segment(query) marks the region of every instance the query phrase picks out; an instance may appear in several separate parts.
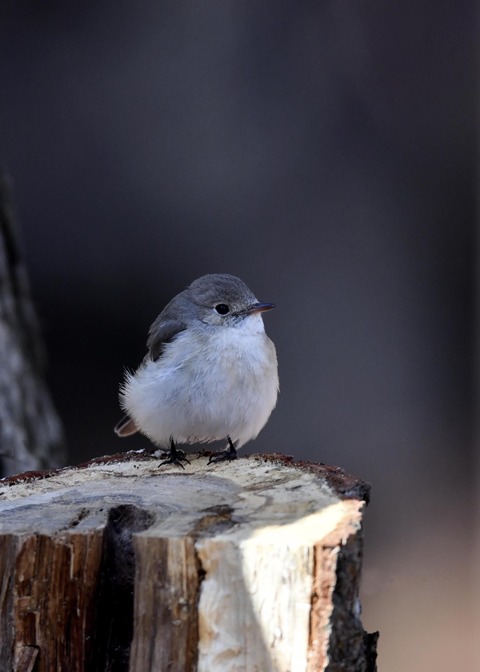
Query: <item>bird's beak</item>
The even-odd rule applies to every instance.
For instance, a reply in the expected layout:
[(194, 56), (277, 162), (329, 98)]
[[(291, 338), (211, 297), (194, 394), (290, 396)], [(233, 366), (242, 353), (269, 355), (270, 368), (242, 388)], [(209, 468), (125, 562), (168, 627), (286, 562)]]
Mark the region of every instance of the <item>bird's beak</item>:
[(271, 303), (265, 303), (257, 302), (251, 306), (246, 310), (245, 311), (246, 314), (251, 314), (259, 312), (264, 312), (270, 310), (275, 307), (275, 304)]

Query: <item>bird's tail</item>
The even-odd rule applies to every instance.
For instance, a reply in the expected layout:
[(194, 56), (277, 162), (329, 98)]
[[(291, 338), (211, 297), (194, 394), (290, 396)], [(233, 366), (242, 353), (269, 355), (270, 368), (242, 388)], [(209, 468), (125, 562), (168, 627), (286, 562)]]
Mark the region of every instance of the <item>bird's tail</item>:
[(120, 437), (127, 437), (136, 433), (138, 429), (134, 421), (126, 414), (114, 427), (114, 432)]

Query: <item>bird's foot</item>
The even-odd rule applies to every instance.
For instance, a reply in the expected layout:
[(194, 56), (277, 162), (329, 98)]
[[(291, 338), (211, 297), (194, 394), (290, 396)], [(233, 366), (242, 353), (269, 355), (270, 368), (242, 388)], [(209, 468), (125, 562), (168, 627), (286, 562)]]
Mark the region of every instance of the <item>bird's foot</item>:
[(186, 457), (185, 452), (177, 448), (174, 442), (171, 438), (170, 450), (169, 450), (167, 458), (161, 462), (158, 466), (162, 466), (166, 464), (174, 464), (183, 468), (185, 468), (182, 462), (186, 462), (190, 465), (190, 461)]
[(227, 437), (228, 443), (229, 444), (227, 449), (219, 453), (212, 455), (208, 462), (208, 466), (212, 463), (216, 463), (220, 462), (233, 460), (238, 458), (238, 455), (235, 446), (230, 437)]

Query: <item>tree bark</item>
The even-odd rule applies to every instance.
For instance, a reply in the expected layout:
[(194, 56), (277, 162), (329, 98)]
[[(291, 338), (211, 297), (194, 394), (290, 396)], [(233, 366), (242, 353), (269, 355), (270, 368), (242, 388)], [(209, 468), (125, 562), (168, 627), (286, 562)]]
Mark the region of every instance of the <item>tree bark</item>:
[(54, 670), (83, 671), (178, 672), (374, 672), (376, 635), (367, 635), (360, 624), (358, 592), (362, 558), (362, 515), (369, 487), (336, 468), (292, 461), (280, 456), (252, 456), (209, 467), (205, 456), (194, 456), (185, 470), (172, 466), (158, 466), (158, 458), (134, 453), (100, 458), (79, 468), (10, 477), (0, 485), (0, 570), (3, 584), (0, 593), (0, 670), (47, 672)]
[(43, 346), (31, 297), (25, 268), (19, 248), (18, 237), (6, 183), (3, 179), (0, 183), (0, 401), (0, 474), (7, 475), (21, 471), (57, 466), (65, 463), (61, 427), (43, 378), (45, 360)]

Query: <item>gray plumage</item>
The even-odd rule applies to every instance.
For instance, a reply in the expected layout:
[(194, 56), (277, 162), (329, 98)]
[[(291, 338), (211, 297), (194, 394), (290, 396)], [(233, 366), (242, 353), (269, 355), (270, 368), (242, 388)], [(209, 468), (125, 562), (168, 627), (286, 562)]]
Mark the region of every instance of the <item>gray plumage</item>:
[(240, 279), (227, 274), (210, 274), (198, 279), (170, 301), (151, 326), (147, 340), (148, 354), (135, 374), (127, 374), (120, 393), (121, 405), (129, 415), (116, 426), (119, 436), (126, 436), (138, 429), (160, 447), (165, 448), (173, 442), (188, 443), (206, 442), (229, 437), (230, 444), (240, 446), (257, 435), (266, 422), (276, 402), (278, 387), (277, 363), (274, 345), (265, 334), (261, 313), (274, 305), (259, 303), (254, 295)]
[(187, 288), (172, 299), (159, 315), (150, 327), (147, 343), (150, 358), (155, 362), (161, 355), (165, 345), (173, 340), (177, 334), (186, 329), (187, 325), (196, 319), (202, 320), (206, 324), (213, 305), (220, 304), (228, 305), (230, 309), (230, 316), (238, 316), (245, 307), (255, 304), (257, 300), (253, 294), (239, 278), (228, 274), (208, 274), (197, 279)]

